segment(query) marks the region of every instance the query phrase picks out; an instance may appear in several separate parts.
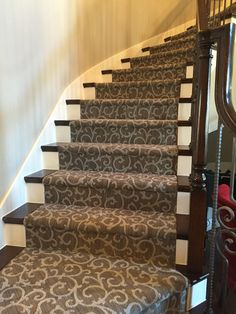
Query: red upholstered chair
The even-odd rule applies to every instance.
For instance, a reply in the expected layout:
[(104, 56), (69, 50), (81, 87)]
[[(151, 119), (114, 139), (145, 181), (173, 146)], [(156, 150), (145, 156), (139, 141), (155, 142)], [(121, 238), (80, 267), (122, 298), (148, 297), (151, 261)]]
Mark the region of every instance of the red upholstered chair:
[[(227, 206), (231, 208), (231, 209), (235, 211), (235, 217), (236, 215), (236, 206), (230, 199), (230, 188), (229, 186), (225, 184), (221, 184), (220, 186), (219, 184), (218, 199), (218, 207), (225, 206)], [(229, 262), (228, 284), (228, 286), (236, 295), (236, 256), (230, 254), (226, 252), (225, 251), (225, 255)], [(232, 228), (236, 228), (236, 218), (232, 221), (224, 224)], [(236, 243), (234, 242), (230, 247), (231, 250), (236, 252)], [(226, 213), (226, 211), (222, 211), (221, 214), (221, 219), (224, 219), (223, 218)], [(227, 238), (227, 236), (223, 234), (223, 240)]]

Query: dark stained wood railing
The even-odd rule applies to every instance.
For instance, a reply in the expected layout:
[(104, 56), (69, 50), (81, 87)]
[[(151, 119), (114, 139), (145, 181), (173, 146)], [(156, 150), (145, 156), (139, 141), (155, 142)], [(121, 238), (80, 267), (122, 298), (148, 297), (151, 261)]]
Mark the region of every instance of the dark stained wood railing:
[(195, 66), (195, 76), (196, 82), (194, 86), (192, 114), (193, 121), (191, 147), (193, 153), (192, 172), (190, 177), (191, 187), (190, 210), (189, 235), (188, 268), (191, 273), (202, 274), (205, 270), (205, 248), (207, 203), (206, 184), (205, 173), (207, 161), (206, 159), (207, 153), (208, 125), (209, 97), (210, 68), (211, 58), (211, 49), (213, 44), (217, 43), (217, 47), (218, 55), (217, 59), (216, 88), (216, 103), (218, 112), (224, 124), (228, 126), (236, 131), (236, 113), (230, 100), (229, 102), (231, 90), (226, 91), (228, 82), (226, 81), (230, 73), (229, 67), (231, 66), (230, 62), (232, 55), (227, 48), (229, 43), (227, 39), (231, 30), (229, 25), (225, 25), (227, 19), (236, 9), (235, 1), (231, 0), (197, 0), (197, 21), (198, 37), (197, 62)]

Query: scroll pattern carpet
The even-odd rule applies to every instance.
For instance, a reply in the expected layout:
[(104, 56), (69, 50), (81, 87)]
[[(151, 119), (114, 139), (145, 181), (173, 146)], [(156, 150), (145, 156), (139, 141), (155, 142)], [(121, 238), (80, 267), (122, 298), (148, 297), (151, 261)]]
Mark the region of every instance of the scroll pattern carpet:
[(172, 37), (172, 41), (150, 48), (150, 55), (130, 59), (131, 69), (112, 71), (112, 83), (95, 83), (96, 100), (81, 100), (81, 119), (70, 121), (71, 143), (61, 143), (58, 147), (60, 169), (44, 178), (45, 203), (24, 219), (27, 247), (0, 272), (0, 310), (1, 314), (24, 313), (52, 313), (137, 314), (141, 313), (170, 314), (185, 313), (186, 297), (188, 281), (182, 274), (175, 270), (177, 179), (177, 124), (181, 79), (185, 77), (187, 62), (195, 61), (195, 31), (191, 30)]

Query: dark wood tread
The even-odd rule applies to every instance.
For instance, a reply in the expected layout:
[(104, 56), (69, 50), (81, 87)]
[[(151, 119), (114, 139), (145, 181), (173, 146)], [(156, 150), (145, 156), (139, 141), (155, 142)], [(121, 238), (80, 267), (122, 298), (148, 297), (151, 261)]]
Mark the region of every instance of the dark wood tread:
[(42, 169), (42, 170), (35, 172), (29, 175), (24, 177), (25, 182), (28, 183), (42, 183), (44, 177), (51, 174), (57, 170)]
[(13, 246), (8, 246), (8, 245), (4, 247), (0, 250), (0, 270), (2, 269), (15, 257), (25, 248), (21, 247)]
[(193, 82), (193, 78), (183, 78), (185, 79), (181, 79), (181, 84), (192, 84)]
[(66, 101), (66, 105), (76, 105), (80, 104), (80, 99), (67, 99)]
[(83, 83), (83, 87), (86, 88), (92, 88), (96, 86), (96, 83), (94, 82), (89, 82), (87, 83)]
[[(67, 105), (79, 105), (81, 101), (80, 99), (67, 99), (66, 102)], [(192, 103), (192, 99), (191, 97), (189, 98), (179, 98), (179, 103)]]
[(182, 98), (184, 97), (180, 98), (179, 99), (179, 103), (190, 103), (191, 104), (193, 100), (191, 97), (187, 98)]
[[(58, 152), (58, 146), (61, 144), (68, 144), (66, 143), (55, 142), (50, 144), (44, 145), (41, 146), (41, 150), (44, 152)], [(178, 155), (183, 156), (191, 156), (192, 154), (192, 152), (189, 146), (187, 145), (179, 145), (178, 148)]]
[(145, 47), (141, 49), (143, 53), (144, 52), (150, 51), (150, 48), (152, 47), (148, 46), (146, 47)]
[(121, 63), (129, 63), (131, 59), (132, 58), (122, 58), (121, 61)]
[[(18, 224), (23, 225), (24, 218), (29, 214), (36, 210), (41, 205), (43, 204), (39, 203), (25, 203), (13, 211), (2, 218), (4, 222), (4, 223), (13, 224)], [(180, 239), (184, 240), (188, 240), (189, 220), (189, 215), (176, 214), (177, 222), (177, 238)]]
[(190, 192), (191, 190), (190, 181), (188, 176), (180, 176), (176, 177), (178, 178), (178, 191), (181, 192)]
[(188, 266), (186, 265), (176, 265), (176, 269), (188, 278), (190, 283), (193, 284), (195, 284), (209, 277), (209, 273), (205, 271), (206, 272), (200, 273), (192, 273), (188, 270)]
[(2, 219), (4, 223), (17, 224), (23, 224), (24, 218), (26, 216), (36, 210), (41, 204), (39, 203), (25, 203), (10, 213), (4, 216)]
[[(86, 82), (88, 83), (83, 83), (83, 87), (86, 88), (94, 88), (96, 87), (96, 83), (94, 82)], [(186, 84), (193, 83), (193, 78), (184, 78), (186, 79), (181, 79), (181, 84)], [(109, 82), (111, 83), (115, 83), (113, 84), (120, 83), (127, 83), (125, 82)], [(137, 83), (139, 82), (138, 80)], [(110, 71), (112, 71), (111, 69)]]
[[(42, 183), (44, 177), (51, 174), (57, 170), (42, 169), (42, 170), (36, 172), (24, 177), (26, 183)], [(190, 190), (190, 186), (189, 177), (187, 176), (177, 176), (178, 180), (178, 191), (185, 192), (189, 192)]]
[(113, 70), (111, 69), (107, 69), (109, 70), (103, 70), (100, 72), (104, 75), (111, 74), (113, 73)]
[(177, 125), (183, 127), (188, 127), (192, 126), (192, 122), (190, 118), (189, 120), (178, 120)]
[[(55, 126), (69, 126), (70, 122), (74, 120), (55, 120), (54, 122)], [(190, 120), (178, 120), (178, 123), (177, 121), (178, 126), (192, 126), (192, 121)], [(122, 119), (118, 119), (116, 120), (120, 120)], [(87, 120), (89, 120), (88, 118)]]

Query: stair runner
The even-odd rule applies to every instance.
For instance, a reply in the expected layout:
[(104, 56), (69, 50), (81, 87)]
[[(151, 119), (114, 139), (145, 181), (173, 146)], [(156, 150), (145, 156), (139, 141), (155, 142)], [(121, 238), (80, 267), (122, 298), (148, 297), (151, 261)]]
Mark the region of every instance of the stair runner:
[(183, 275), (175, 270), (177, 178), (177, 118), (181, 79), (186, 74), (186, 62), (193, 62), (195, 57), (195, 32), (191, 30), (173, 37), (170, 42), (151, 48), (150, 56), (131, 58), (131, 69), (112, 71), (113, 82), (95, 84), (96, 100), (81, 100), (81, 120), (70, 121), (71, 136), (72, 142), (58, 145), (60, 169), (44, 178), (43, 182), (45, 189), (45, 203), (24, 219), (26, 231), (27, 247), (0, 272), (0, 313), (162, 313), (184, 313), (188, 281)]

